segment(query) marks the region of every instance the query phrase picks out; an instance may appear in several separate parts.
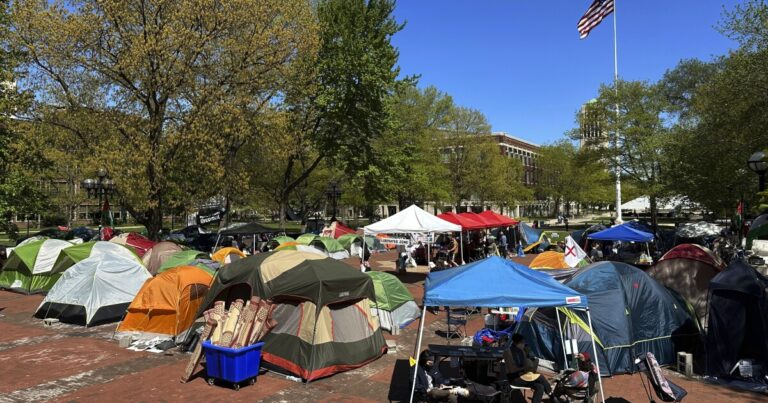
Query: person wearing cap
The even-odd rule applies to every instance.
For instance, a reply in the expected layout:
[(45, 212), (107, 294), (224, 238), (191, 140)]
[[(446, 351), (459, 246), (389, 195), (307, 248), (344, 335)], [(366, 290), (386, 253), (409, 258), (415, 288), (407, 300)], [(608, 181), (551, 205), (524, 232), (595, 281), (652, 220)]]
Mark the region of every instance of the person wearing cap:
[(510, 348), (504, 351), (504, 360), (507, 370), (507, 376), (511, 386), (526, 387), (533, 389), (532, 403), (540, 403), (544, 394), (548, 395), (550, 402), (560, 402), (552, 393), (552, 389), (548, 381), (540, 374), (536, 373), (537, 365), (529, 356), (528, 351), (524, 337), (520, 333), (512, 334), (511, 344)]

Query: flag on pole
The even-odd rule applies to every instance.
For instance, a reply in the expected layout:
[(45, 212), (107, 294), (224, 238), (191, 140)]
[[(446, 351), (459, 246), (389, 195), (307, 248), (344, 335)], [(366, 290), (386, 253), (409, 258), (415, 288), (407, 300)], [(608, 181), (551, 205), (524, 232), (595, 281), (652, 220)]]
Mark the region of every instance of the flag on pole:
[(586, 12), (581, 18), (577, 24), (577, 28), (580, 34), (580, 39), (586, 38), (592, 29), (596, 27), (603, 19), (614, 11), (614, 0), (594, 0)]
[(565, 262), (569, 267), (573, 268), (577, 267), (579, 262), (581, 262), (587, 255), (574, 240), (571, 236), (567, 236), (566, 241), (564, 259)]

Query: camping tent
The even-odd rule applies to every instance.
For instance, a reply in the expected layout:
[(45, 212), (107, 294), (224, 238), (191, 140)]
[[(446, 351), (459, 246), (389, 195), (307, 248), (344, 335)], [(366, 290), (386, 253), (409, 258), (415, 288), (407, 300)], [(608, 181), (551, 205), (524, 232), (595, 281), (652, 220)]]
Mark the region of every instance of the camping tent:
[(244, 258), (246, 255), (237, 248), (229, 247), (224, 247), (212, 254), (211, 259), (216, 262), (220, 263), (222, 265), (226, 265), (231, 263), (237, 260)]
[(768, 214), (763, 214), (755, 219), (750, 226), (749, 232), (747, 233), (746, 242), (746, 249), (749, 250), (752, 248), (752, 244), (754, 240), (759, 239), (768, 239)]
[(110, 239), (109, 242), (117, 243), (123, 245), (131, 246), (139, 257), (142, 258), (146, 252), (154, 246), (157, 242), (152, 241), (145, 237), (137, 233), (124, 233)]
[(144, 283), (151, 275), (142, 264), (133, 259), (128, 259), (121, 256), (105, 255), (85, 259), (66, 270), (50, 291), (37, 310), (35, 316), (39, 318), (56, 318), (63, 322), (88, 326), (119, 321), (124, 312)]
[(294, 238), (287, 236), (278, 236), (273, 238), (268, 242), (267, 246), (269, 250), (273, 250), (277, 248), (279, 246), (289, 242), (296, 242)]
[(722, 268), (722, 261), (707, 248), (693, 244), (681, 244), (668, 251), (647, 273), (658, 282), (668, 288), (673, 290), (682, 296), (684, 300), (691, 304), (701, 324), (706, 325), (708, 312), (708, 287), (711, 280)]
[(182, 247), (173, 242), (167, 241), (163, 241), (156, 244), (143, 256), (142, 261), (151, 274), (155, 275), (163, 263), (171, 256), (178, 252), (182, 251)]
[(520, 238), (525, 252), (533, 252), (539, 250), (545, 250), (549, 245), (547, 238), (543, 234), (541, 230), (534, 229), (524, 222), (519, 222), (518, 229), (520, 234)]
[(588, 235), (588, 238), (593, 240), (639, 242), (649, 242), (654, 239), (654, 235), (648, 232), (645, 232), (635, 228), (627, 222), (626, 224), (617, 225), (595, 233)]
[(337, 239), (342, 236), (348, 234), (355, 234), (356, 231), (346, 226), (340, 221), (333, 221), (329, 226), (325, 226), (321, 232), (321, 236)]
[(319, 237), (311, 242), (310, 246), (314, 247), (326, 253), (331, 258), (339, 260), (349, 258), (350, 254), (336, 239), (328, 237)]
[(297, 375), (309, 381), (362, 366), (376, 359), (385, 351), (386, 347), (378, 322), (371, 314), (370, 305), (375, 298), (374, 284), (370, 277), (341, 262), (315, 254), (296, 251), (279, 251), (259, 254), (233, 263), (217, 275), (198, 315), (213, 305), (214, 301), (222, 300), (229, 303), (237, 299), (248, 300), (252, 295), (273, 299), (277, 305), (272, 316), (279, 324), (265, 337), (262, 352), (262, 366)]
[[(567, 307), (585, 310), (587, 320), (591, 329), (591, 317), (586, 296), (565, 286), (548, 276), (519, 264), (494, 256), (452, 269), (429, 273), (425, 283), (424, 305), (417, 344), (416, 351), (420, 351), (424, 323), (423, 319), (427, 306), (474, 307)], [(593, 342), (592, 349), (596, 363), (600, 362)], [(415, 386), (415, 371), (411, 393), (412, 397)], [(600, 379), (600, 388), (602, 394), (602, 384)]]
[(176, 252), (169, 256), (165, 260), (160, 266), (157, 271), (158, 274), (162, 273), (172, 268), (182, 266), (194, 266), (202, 269), (213, 275), (220, 266), (220, 263), (212, 261), (207, 253), (194, 250), (182, 250)]
[(61, 250), (51, 271), (54, 273), (60, 273), (80, 261), (90, 257), (110, 255), (120, 256), (142, 262), (131, 248), (131, 247), (114, 243), (102, 241), (92, 241), (68, 247)]
[(482, 217), (484, 217), (488, 220), (492, 221), (502, 227), (517, 225), (518, 221), (504, 215), (496, 213), (491, 210), (486, 210), (478, 214)]
[(297, 239), (296, 237), (296, 242), (301, 245), (310, 245), (312, 241), (313, 241), (319, 238), (319, 236), (315, 234), (308, 233), (300, 235)]
[[(692, 315), (683, 302), (641, 270), (627, 264), (616, 262), (599, 262), (580, 269), (565, 285), (589, 298), (595, 338), (591, 337), (587, 325), (588, 318), (579, 312), (565, 311), (570, 323), (568, 330), (579, 343), (580, 348), (584, 348), (593, 339), (597, 342), (601, 373), (608, 375), (635, 372), (634, 360), (642, 352), (653, 352), (661, 365), (675, 363), (676, 351), (694, 351), (699, 342), (700, 333)], [(563, 349), (549, 344), (554, 341), (540, 336), (553, 332), (546, 329), (546, 325), (528, 313), (518, 330), (526, 336), (535, 353), (543, 354), (543, 358), (558, 361), (562, 356), (558, 353)], [(556, 352), (556, 356), (547, 356), (547, 351)]]
[(58, 279), (60, 275), (53, 274), (52, 269), (61, 251), (74, 245), (66, 241), (55, 239), (47, 239), (35, 241), (14, 249), (0, 272), (0, 288), (28, 294), (46, 292), (50, 289)]
[(768, 297), (766, 291), (768, 280), (743, 261), (736, 261), (712, 279), (709, 288), (710, 296), (707, 341), (707, 375), (719, 377), (727, 377), (739, 360), (749, 358), (764, 369), (768, 367)]
[(402, 328), (404, 327), (420, 316), (420, 311), (411, 294), (402, 282), (398, 278), (391, 274), (383, 272), (372, 271), (366, 273), (372, 278), (376, 296), (375, 302), (371, 304), (372, 312), (379, 317), (380, 327), (391, 332), (393, 328)]
[[(528, 265), (530, 268), (537, 269), (572, 269), (565, 261), (564, 258), (564, 253), (553, 251), (546, 251), (537, 255)], [(582, 259), (578, 264), (578, 267), (583, 267), (589, 263)]]
[(208, 291), (212, 278), (211, 274), (195, 266), (178, 266), (163, 272), (145, 282), (129, 306), (126, 316), (117, 328), (117, 332), (135, 332), (147, 334), (159, 334), (173, 336), (177, 336), (188, 329), (195, 322), (196, 314)]

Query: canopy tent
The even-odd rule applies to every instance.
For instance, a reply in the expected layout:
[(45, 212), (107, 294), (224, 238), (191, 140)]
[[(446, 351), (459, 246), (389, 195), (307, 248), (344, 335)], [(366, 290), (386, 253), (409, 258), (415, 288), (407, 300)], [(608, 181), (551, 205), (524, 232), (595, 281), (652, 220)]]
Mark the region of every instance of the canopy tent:
[(129, 306), (125, 317), (118, 327), (116, 332), (134, 332), (146, 335), (153, 335), (158, 334), (172, 336), (177, 336), (189, 329), (196, 319), (196, 314), (207, 293), (213, 277), (210, 273), (193, 266), (179, 266), (165, 271), (146, 281)]
[(757, 272), (745, 262), (737, 260), (713, 278), (709, 287), (710, 299), (709, 306), (708, 329), (706, 340), (707, 350), (707, 375), (718, 377), (728, 377), (739, 360), (749, 358), (764, 368), (768, 368), (768, 296), (765, 291), (768, 287), (768, 280)]
[(339, 260), (345, 259), (350, 257), (350, 254), (336, 239), (328, 237), (319, 237), (311, 242), (310, 246), (314, 247), (326, 253), (330, 257), (334, 259)]
[[(416, 349), (416, 355), (420, 351), (426, 310), (427, 306), (474, 307), (565, 307), (585, 310), (589, 325), (591, 330), (591, 316), (589, 312), (587, 297), (559, 283), (551, 277), (522, 265), (499, 257), (494, 256), (449, 270), (429, 273), (426, 280), (422, 315)], [(599, 365), (596, 347), (593, 339), (592, 348), (596, 362)], [(415, 391), (415, 370), (412, 381), (411, 400)], [(602, 381), (600, 380), (601, 395), (604, 401), (602, 390)]]
[[(650, 211), (651, 205), (649, 196), (642, 196), (622, 204), (621, 207), (622, 210), (630, 210), (638, 212)], [(671, 211), (685, 204), (686, 200), (684, 197), (679, 196), (666, 199), (659, 199), (657, 207), (658, 211)]]
[(722, 261), (708, 249), (694, 244), (681, 244), (668, 251), (647, 273), (659, 283), (681, 295), (687, 302), (691, 304), (701, 324), (706, 328), (708, 312), (708, 289), (710, 281), (723, 269)]
[(490, 221), (494, 222), (498, 224), (498, 226), (505, 227), (510, 226), (517, 225), (519, 221), (501, 214), (499, 214), (491, 210), (486, 210), (478, 214)]
[(236, 248), (230, 247), (226, 247), (219, 250), (212, 254), (211, 259), (216, 262), (219, 262), (223, 266), (232, 263), (232, 262), (243, 258), (246, 256), (243, 252)]
[(461, 226), (439, 218), (427, 212), (415, 205), (412, 205), (396, 214), (385, 219), (364, 227), (365, 234), (385, 234), (408, 233), (438, 233), (461, 232)]
[(322, 236), (337, 239), (342, 236), (348, 234), (355, 234), (356, 231), (346, 226), (339, 221), (334, 221), (329, 225), (324, 227), (321, 233)]
[(195, 266), (213, 275), (220, 266), (220, 264), (210, 259), (210, 255), (204, 252), (189, 249), (191, 250), (183, 250), (176, 252), (169, 256), (165, 260), (159, 267), (157, 271), (158, 274), (162, 273), (172, 268), (182, 266)]
[(465, 216), (451, 212), (447, 212), (437, 215), (437, 217), (444, 220), (461, 226), (464, 231), (471, 230), (481, 229), (485, 228), (483, 223), (480, 222), (471, 217)]
[(146, 280), (152, 277), (142, 264), (133, 259), (127, 259), (121, 256), (106, 255), (84, 259), (67, 270), (50, 290), (34, 315), (39, 318), (57, 318), (62, 322), (88, 326), (118, 321)]
[(142, 261), (144, 265), (152, 275), (156, 275), (160, 267), (169, 257), (178, 252), (182, 251), (182, 247), (173, 242), (167, 241), (163, 241), (158, 243), (148, 250), (146, 254), (143, 256)]
[[(616, 262), (598, 262), (580, 269), (565, 285), (589, 298), (593, 324), (588, 328), (589, 317), (566, 308), (565, 312), (571, 324), (568, 329), (582, 349), (589, 343), (596, 342), (598, 346), (596, 357), (600, 359), (600, 373), (608, 375), (635, 372), (634, 358), (641, 352), (653, 352), (661, 365), (675, 362), (677, 351), (697, 352), (701, 348), (700, 332), (692, 314), (684, 302), (641, 270), (627, 264)], [(548, 340), (536, 336), (548, 333), (541, 322), (523, 320), (519, 329), (528, 339), (534, 350), (543, 354), (547, 351), (558, 353), (563, 349), (556, 346), (547, 346)], [(551, 356), (543, 355), (547, 359), (558, 360), (561, 355)]]
[(371, 314), (370, 305), (375, 299), (374, 285), (370, 277), (341, 262), (314, 254), (295, 251), (279, 251), (258, 254), (234, 263), (217, 275), (199, 312), (198, 317), (216, 301), (232, 302), (238, 299), (249, 300), (253, 295), (276, 301), (273, 317), (279, 324), (265, 337), (262, 352), (262, 365), (299, 376), (309, 381), (362, 366), (378, 358), (387, 348), (377, 320)]
[(0, 272), (0, 289), (6, 289), (27, 294), (48, 292), (61, 275), (51, 271), (61, 251), (74, 245), (66, 241), (55, 239), (46, 239), (32, 242), (14, 249)]
[(405, 286), (398, 278), (391, 274), (383, 272), (372, 271), (365, 273), (372, 278), (376, 296), (376, 300), (371, 305), (372, 312), (378, 316), (381, 328), (387, 330), (391, 333), (393, 328), (403, 328), (419, 317), (420, 311), (411, 294)]
[(650, 233), (641, 231), (632, 227), (632, 226), (625, 224), (617, 225), (595, 233), (588, 235), (588, 238), (593, 240), (612, 241), (643, 242), (650, 242), (654, 239), (654, 235)]
[(123, 257), (141, 262), (141, 260), (136, 254), (130, 246), (102, 241), (92, 241), (68, 247), (61, 250), (52, 269), (52, 273), (61, 273), (78, 262), (87, 258), (92, 257), (111, 255)]
[(124, 233), (114, 237), (108, 241), (111, 242), (132, 247), (138, 256), (142, 258), (147, 251), (153, 247), (157, 243), (139, 234), (131, 232), (132, 233)]
[(464, 213), (457, 214), (461, 217), (471, 219), (481, 224), (483, 229), (493, 228), (498, 226), (493, 219), (491, 220), (485, 217), (472, 212), (464, 212)]

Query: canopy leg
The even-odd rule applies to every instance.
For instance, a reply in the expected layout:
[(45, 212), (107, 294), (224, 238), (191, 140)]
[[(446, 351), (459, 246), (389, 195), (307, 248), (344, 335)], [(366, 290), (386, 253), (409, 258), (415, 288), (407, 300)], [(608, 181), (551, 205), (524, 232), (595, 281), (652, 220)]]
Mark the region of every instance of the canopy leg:
[[(415, 366), (418, 366), (419, 355), (421, 350), (422, 338), (423, 331), (425, 319), (424, 318), (426, 314), (426, 304), (423, 303), (423, 307), (422, 312), (420, 319), (419, 330), (415, 351), (413, 356), (416, 361)], [(413, 403), (415, 391), (415, 386), (417, 375), (418, 368), (414, 368), (414, 371), (412, 380), (412, 384), (409, 402)], [(410, 361), (409, 363), (409, 369), (410, 367)]]
[(598, 381), (600, 389), (601, 399), (602, 403), (605, 403), (604, 390), (603, 391), (602, 379), (601, 372), (600, 374), (599, 360), (594, 337), (594, 330), (593, 330), (589, 308), (586, 308), (586, 310), (590, 332), (590, 334), (592, 341), (592, 345), (595, 362), (597, 368), (598, 374)]
[(460, 231), (460, 256), (461, 264), (463, 265), (465, 264), (463, 250), (463, 231)]
[(559, 315), (559, 308), (555, 308), (555, 309), (557, 320), (559, 331), (561, 338), (561, 344), (563, 349), (564, 359), (564, 363), (563, 370), (567, 369), (569, 368), (568, 361), (568, 357), (566, 351), (565, 343), (564, 338), (564, 328), (562, 327)]

